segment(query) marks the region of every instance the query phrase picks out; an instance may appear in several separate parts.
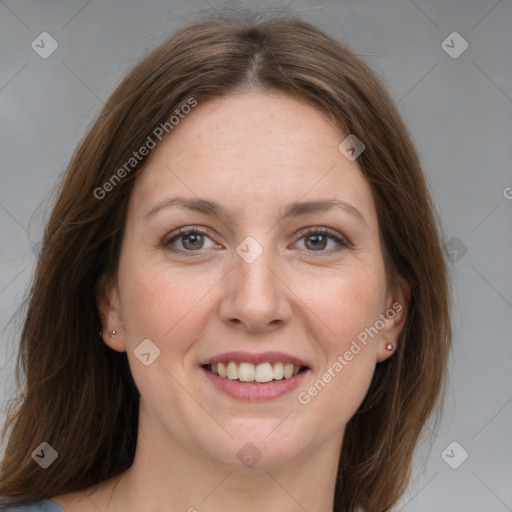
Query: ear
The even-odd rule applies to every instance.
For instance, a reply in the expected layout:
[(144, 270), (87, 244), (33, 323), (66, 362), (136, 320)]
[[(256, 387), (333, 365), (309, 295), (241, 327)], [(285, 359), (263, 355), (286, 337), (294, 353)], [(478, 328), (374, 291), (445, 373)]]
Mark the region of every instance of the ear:
[[(377, 362), (382, 362), (395, 353), (397, 349), (398, 338), (405, 325), (410, 298), (410, 285), (403, 276), (398, 276), (396, 286), (388, 292), (386, 299), (386, 307), (381, 316), (384, 326), (379, 333), (379, 337), (377, 357)], [(390, 351), (387, 346), (392, 345), (393, 347)]]
[(118, 289), (116, 285), (109, 280), (104, 273), (99, 279), (96, 285), (95, 291), (96, 295), (96, 302), (102, 326), (102, 332), (101, 336), (104, 342), (111, 348), (119, 352), (126, 351), (124, 332), (122, 323), (121, 306)]

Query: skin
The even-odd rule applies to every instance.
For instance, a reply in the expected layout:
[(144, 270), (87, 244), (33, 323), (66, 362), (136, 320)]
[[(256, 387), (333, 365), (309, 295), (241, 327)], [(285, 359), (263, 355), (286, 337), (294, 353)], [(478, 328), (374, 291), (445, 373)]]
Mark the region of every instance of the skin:
[[(376, 209), (371, 190), (356, 161), (350, 162), (337, 148), (346, 137), (326, 114), (285, 94), (254, 93), (217, 98), (200, 104), (157, 146), (146, 169), (139, 175), (130, 199), (116, 283), (101, 282), (98, 300), (105, 343), (115, 351), (127, 351), (130, 367), (141, 396), (138, 445), (133, 465), (126, 472), (85, 491), (53, 497), (65, 510), (156, 511), (279, 510), (285, 512), (301, 510), (332, 511), (338, 458), (346, 425), (364, 399), (376, 365), (394, 354), (385, 345), (395, 342), (404, 325), (410, 289), (402, 278), (396, 290), (388, 288), (381, 249)], [(258, 353), (275, 349), (307, 360), (311, 371), (298, 389), (267, 402), (252, 403), (230, 398), (215, 388), (198, 367), (206, 358), (231, 349)], [(404, 307), (359, 351), (308, 404), (300, 404), (297, 394), (311, 387), (348, 349), (365, 327), (372, 326), (396, 301)], [(230, 217), (225, 219), (174, 207), (163, 208), (144, 222), (146, 212), (172, 194), (218, 201)], [(343, 210), (335, 208), (288, 219), (280, 219), (289, 202), (340, 198), (359, 210), (366, 224)], [(210, 227), (211, 234), (188, 242), (181, 236), (171, 246), (193, 257), (170, 253), (161, 244), (167, 235), (187, 226)], [(302, 233), (307, 228), (327, 227), (351, 242), (349, 249), (329, 238), (326, 245)], [(160, 350), (160, 356), (145, 367), (133, 353), (143, 339), (150, 339)], [(250, 264), (236, 253), (237, 246), (250, 235), (264, 251)], [(249, 441), (261, 452), (261, 459), (252, 467), (246, 467), (236, 454)], [(116, 329), (114, 339), (107, 334)]]

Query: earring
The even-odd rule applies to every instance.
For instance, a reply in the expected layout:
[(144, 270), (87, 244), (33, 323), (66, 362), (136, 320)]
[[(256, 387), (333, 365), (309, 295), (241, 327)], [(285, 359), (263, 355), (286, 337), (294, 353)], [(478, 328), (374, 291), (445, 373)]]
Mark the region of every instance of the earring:
[(114, 330), (110, 333), (110, 337), (113, 338), (116, 336), (116, 330)]
[(386, 347), (388, 349), (386, 350), (392, 351), (394, 347), (393, 348), (393, 344), (389, 343), (388, 343)]

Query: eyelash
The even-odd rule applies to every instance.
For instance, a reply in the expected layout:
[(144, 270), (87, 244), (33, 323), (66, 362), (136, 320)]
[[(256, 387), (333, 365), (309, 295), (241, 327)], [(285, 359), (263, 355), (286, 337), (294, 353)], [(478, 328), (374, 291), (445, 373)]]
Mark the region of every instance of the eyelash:
[[(178, 253), (188, 257), (194, 257), (194, 253), (200, 252), (200, 250), (193, 251), (189, 250), (180, 250), (172, 248), (171, 244), (175, 241), (185, 236), (192, 234), (201, 234), (206, 235), (211, 238), (212, 233), (208, 228), (204, 228), (193, 226), (188, 228), (178, 229), (178, 234), (164, 238), (162, 245), (164, 249), (172, 253)], [(339, 236), (329, 229), (324, 227), (318, 228), (311, 228), (301, 234), (299, 240), (308, 236), (315, 235), (322, 235), (339, 243), (343, 248), (347, 249), (351, 247), (351, 244), (344, 238)], [(331, 251), (306, 251), (313, 253), (317, 252), (331, 254)]]

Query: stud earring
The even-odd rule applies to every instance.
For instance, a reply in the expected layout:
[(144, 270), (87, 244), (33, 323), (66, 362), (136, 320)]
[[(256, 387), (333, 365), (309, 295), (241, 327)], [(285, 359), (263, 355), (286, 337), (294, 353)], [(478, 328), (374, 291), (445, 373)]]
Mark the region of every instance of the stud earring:
[(110, 337), (113, 338), (116, 336), (116, 330), (114, 330), (110, 333)]
[(393, 344), (389, 343), (388, 343), (386, 347), (388, 349), (386, 350), (392, 351), (394, 347), (393, 348)]

